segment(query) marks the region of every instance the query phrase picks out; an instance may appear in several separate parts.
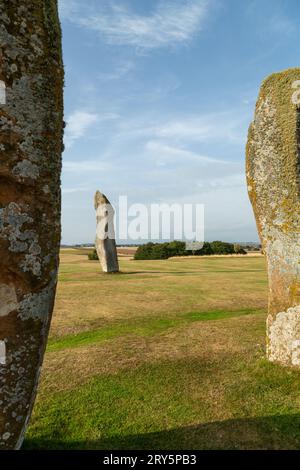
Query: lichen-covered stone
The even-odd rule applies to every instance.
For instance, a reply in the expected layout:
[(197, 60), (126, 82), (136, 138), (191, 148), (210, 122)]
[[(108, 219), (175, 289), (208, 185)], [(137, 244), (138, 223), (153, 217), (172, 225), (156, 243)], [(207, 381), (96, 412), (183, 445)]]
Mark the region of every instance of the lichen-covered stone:
[(97, 224), (95, 246), (103, 271), (107, 273), (119, 272), (119, 268), (115, 238), (114, 223), (114, 210), (105, 195), (97, 191), (94, 199), (96, 214), (96, 218)]
[(299, 92), (300, 68), (295, 68), (271, 75), (262, 85), (256, 107), (255, 117), (249, 129), (247, 149), (247, 180), (249, 196), (254, 210), (259, 234), (267, 261), (269, 284), (269, 312), (267, 322), (267, 354), (270, 360), (293, 366), (300, 365), (300, 105)]
[(61, 48), (61, 36), (56, 0), (0, 0), (0, 347), (0, 449), (20, 448), (33, 405), (50, 323), (55, 294), (60, 238), (60, 183), (63, 124), (63, 70)]

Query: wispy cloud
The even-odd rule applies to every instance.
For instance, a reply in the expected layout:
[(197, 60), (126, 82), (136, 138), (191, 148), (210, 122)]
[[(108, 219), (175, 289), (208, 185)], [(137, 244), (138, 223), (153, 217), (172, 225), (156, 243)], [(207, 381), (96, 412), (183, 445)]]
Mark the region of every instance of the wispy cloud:
[(72, 188), (63, 188), (62, 191), (63, 194), (73, 194), (81, 192), (90, 192), (91, 190), (91, 188), (85, 187), (86, 188), (80, 187), (76, 187)]
[(235, 112), (216, 112), (207, 114), (199, 115), (184, 116), (178, 119), (173, 119), (166, 122), (156, 130), (157, 135), (166, 138), (171, 138), (184, 140), (185, 139), (199, 141), (208, 141), (224, 139), (225, 140), (232, 143), (239, 143), (243, 137), (241, 134), (241, 117), (238, 117)]
[(152, 49), (169, 46), (190, 41), (193, 36), (202, 28), (207, 15), (208, 7), (207, 0), (166, 1), (160, 0), (150, 15), (144, 15), (138, 14), (131, 10), (121, 2), (99, 2), (92, 12), (83, 14), (83, 9), (79, 12), (74, 3), (69, 6), (63, 2), (61, 9), (61, 14), (63, 17), (100, 34), (106, 43), (114, 45), (124, 45), (131, 46), (142, 49)]
[(216, 142), (225, 142), (229, 144), (243, 145), (245, 140), (247, 131), (251, 116), (248, 110), (232, 109), (232, 110), (198, 114), (183, 114), (170, 118), (157, 116), (155, 122), (146, 116), (138, 116), (133, 119), (128, 119), (120, 123), (120, 138), (124, 137), (128, 138), (139, 137), (137, 138), (147, 137), (152, 140), (157, 139), (162, 139), (168, 142), (203, 142), (207, 143)]
[(83, 160), (81, 161), (64, 161), (63, 166), (63, 170), (67, 172), (77, 173), (79, 174), (87, 172), (91, 173), (95, 172), (106, 171), (108, 170), (109, 166), (107, 163), (100, 160)]
[(61, 18), (65, 18), (65, 19), (73, 17), (78, 14), (80, 7), (80, 3), (76, 0), (59, 0), (58, 4), (59, 8), (59, 13)]
[(86, 132), (91, 126), (93, 124), (99, 119), (97, 114), (77, 110), (70, 115), (67, 119), (67, 126), (65, 136), (65, 144), (66, 148), (70, 148), (74, 143), (77, 140), (84, 136)]
[(219, 188), (217, 189), (224, 188), (246, 187), (245, 186), (245, 174), (243, 173), (235, 173), (233, 174), (216, 178), (212, 178), (209, 182), (211, 188)]
[(134, 70), (135, 66), (135, 64), (131, 61), (123, 61), (115, 67), (115, 69), (110, 72), (102, 72), (97, 75), (97, 79), (98, 78), (103, 81), (118, 80), (124, 77)]
[(228, 164), (228, 162), (223, 160), (218, 159), (204, 155), (199, 154), (186, 149), (172, 146), (159, 141), (150, 141), (145, 146), (146, 150), (154, 154), (159, 160), (162, 164), (170, 163), (170, 162), (174, 164), (174, 160), (184, 161), (186, 165), (187, 164), (192, 163), (213, 164), (217, 163), (222, 164)]
[(267, 36), (278, 36), (279, 43), (281, 42), (284, 36), (289, 36), (297, 32), (298, 28), (297, 18), (291, 13), (289, 2), (269, 0), (270, 5), (272, 2), (272, 8), (269, 8), (268, 15), (262, 13), (262, 7), (269, 2), (262, 2), (262, 0), (252, 0), (247, 2), (245, 9), (245, 14), (247, 18), (251, 17), (255, 21), (256, 27), (254, 30), (254, 34), (259, 34), (265, 42)]
[(274, 15), (269, 18), (266, 26), (274, 33), (277, 34), (283, 34), (288, 36), (295, 32), (297, 29), (295, 24), (293, 20), (290, 18), (282, 14), (278, 14)]
[(96, 123), (114, 120), (119, 118), (119, 115), (115, 113), (105, 113), (101, 115), (94, 113), (84, 111), (76, 110), (67, 118), (67, 126), (65, 134), (65, 144), (66, 148), (71, 148), (75, 141), (85, 136), (88, 130)]

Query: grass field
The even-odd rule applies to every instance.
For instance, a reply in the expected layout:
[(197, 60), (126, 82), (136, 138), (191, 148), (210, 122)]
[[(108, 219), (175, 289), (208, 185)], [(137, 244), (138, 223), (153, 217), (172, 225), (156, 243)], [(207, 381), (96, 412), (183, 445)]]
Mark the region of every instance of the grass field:
[(300, 448), (300, 372), (268, 363), (265, 359), (265, 326), (267, 295), (267, 283), (264, 259), (260, 257), (174, 259), (159, 261), (134, 261), (124, 255), (120, 260), (122, 274), (102, 275), (98, 261), (88, 261), (85, 250), (62, 250), (59, 282), (54, 316), (37, 399), (24, 447), (50, 449), (273, 449)]

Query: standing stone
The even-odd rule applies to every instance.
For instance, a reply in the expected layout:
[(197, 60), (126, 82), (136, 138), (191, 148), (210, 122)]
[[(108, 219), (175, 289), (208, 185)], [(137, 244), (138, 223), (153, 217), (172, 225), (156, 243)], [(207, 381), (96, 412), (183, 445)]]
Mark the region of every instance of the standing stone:
[(61, 48), (61, 36), (56, 0), (0, 0), (0, 214), (0, 449), (20, 448), (33, 406), (49, 328), (55, 295), (60, 241), (60, 183), (63, 124), (63, 72)]
[(254, 211), (264, 253), (266, 253), (269, 283), (269, 305), (267, 321), (267, 355), (269, 360), (292, 366), (300, 366), (300, 92), (300, 68), (284, 71), (270, 76), (263, 83), (256, 106), (255, 118), (249, 129), (247, 149), (247, 179), (249, 195)]
[(95, 195), (95, 205), (97, 225), (95, 246), (103, 271), (107, 273), (119, 272), (119, 266), (118, 261), (114, 227), (114, 211), (108, 199), (101, 192), (97, 191)]

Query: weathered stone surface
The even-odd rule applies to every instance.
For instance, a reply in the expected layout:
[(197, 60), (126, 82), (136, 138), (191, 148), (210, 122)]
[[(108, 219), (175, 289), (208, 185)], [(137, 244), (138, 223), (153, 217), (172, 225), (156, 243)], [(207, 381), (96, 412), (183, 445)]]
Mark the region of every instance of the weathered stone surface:
[(247, 152), (247, 180), (250, 199), (252, 203), (263, 248), (267, 261), (269, 284), (269, 309), (267, 321), (267, 355), (270, 360), (292, 366), (300, 366), (300, 153), (300, 95), (299, 91), (300, 69), (296, 68), (272, 75), (263, 82), (256, 106), (255, 118), (249, 129)]
[(116, 245), (115, 239), (114, 222), (114, 211), (108, 199), (101, 192), (97, 191), (95, 195), (95, 205), (97, 225), (95, 246), (103, 271), (107, 273), (118, 272), (119, 268)]
[(63, 70), (61, 54), (61, 37), (56, 0), (0, 0), (0, 449), (20, 448), (34, 401), (54, 303), (60, 241), (60, 182), (63, 122)]

